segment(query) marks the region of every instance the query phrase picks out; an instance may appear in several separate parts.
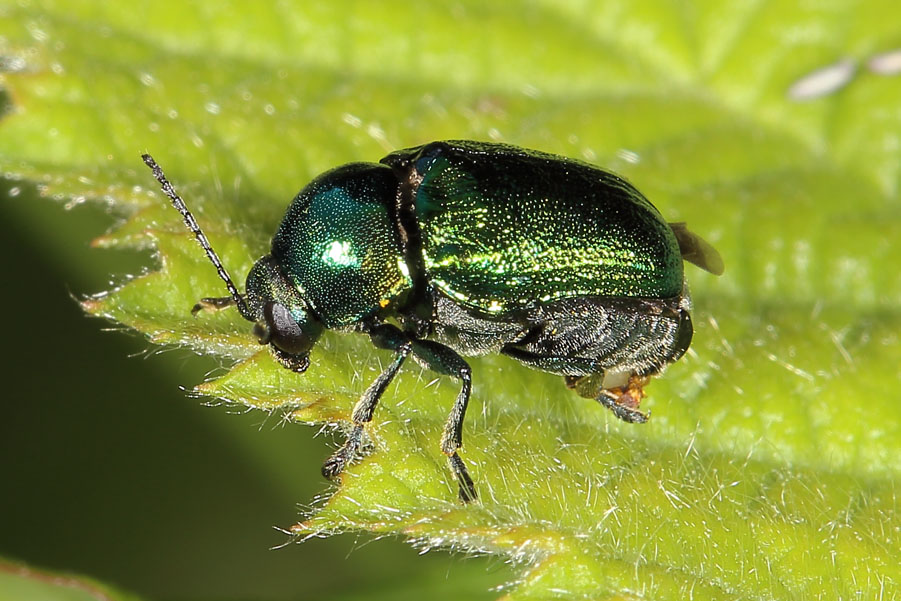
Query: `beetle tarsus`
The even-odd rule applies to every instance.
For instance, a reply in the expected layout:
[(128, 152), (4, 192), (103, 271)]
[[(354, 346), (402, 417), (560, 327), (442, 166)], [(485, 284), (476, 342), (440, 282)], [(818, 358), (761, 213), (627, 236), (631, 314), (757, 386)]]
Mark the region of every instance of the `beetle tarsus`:
[(325, 461), (320, 472), (328, 479), (333, 480), (339, 476), (350, 462), (354, 459), (362, 443), (363, 425), (356, 425), (351, 431), (344, 445), (337, 450), (334, 454)]
[(476, 501), (478, 497), (474, 487), (474, 483), (458, 453), (455, 452), (448, 457), (450, 466), (458, 482), (459, 488), (459, 498), (464, 503), (470, 503)]
[(622, 397), (628, 395), (619, 395), (608, 390), (603, 390), (596, 400), (603, 406), (609, 410), (618, 418), (623, 421), (630, 423), (644, 423), (648, 421), (649, 415), (644, 413), (637, 409), (628, 406), (621, 401)]

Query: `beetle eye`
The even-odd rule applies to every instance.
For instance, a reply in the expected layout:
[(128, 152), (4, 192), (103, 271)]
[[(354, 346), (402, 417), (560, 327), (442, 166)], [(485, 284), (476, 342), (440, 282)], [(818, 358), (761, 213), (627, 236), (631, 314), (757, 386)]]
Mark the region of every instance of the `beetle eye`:
[(271, 329), (265, 321), (257, 321), (253, 327), (253, 334), (257, 337), (259, 344), (264, 345), (269, 343), (271, 339)]
[(322, 332), (322, 326), (304, 313), (299, 322), (280, 302), (270, 301), (264, 305), (263, 312), (264, 319), (263, 323), (266, 327), (266, 341), (282, 351), (291, 355), (300, 356), (308, 354), (311, 348)]

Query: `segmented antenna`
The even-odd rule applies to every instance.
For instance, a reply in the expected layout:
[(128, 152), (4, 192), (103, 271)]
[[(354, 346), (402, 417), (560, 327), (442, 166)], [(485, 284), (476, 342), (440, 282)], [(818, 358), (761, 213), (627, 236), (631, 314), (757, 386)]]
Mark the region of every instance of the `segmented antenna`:
[(160, 184), (163, 192), (170, 200), (175, 209), (182, 215), (185, 225), (193, 233), (210, 260), (216, 268), (219, 276), (224, 282), (239, 311), (243, 315), (248, 315), (248, 310), (244, 299), (237, 289), (225, 268), (192, 214), (166, 177), (161, 168), (149, 154), (142, 154), (142, 158), (146, 165), (151, 168), (154, 176)]

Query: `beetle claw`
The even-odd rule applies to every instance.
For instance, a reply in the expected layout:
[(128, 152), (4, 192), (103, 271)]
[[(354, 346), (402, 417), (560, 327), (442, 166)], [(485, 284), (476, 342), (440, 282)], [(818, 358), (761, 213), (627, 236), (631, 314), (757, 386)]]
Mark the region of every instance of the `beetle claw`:
[(346, 466), (347, 462), (346, 458), (337, 454), (335, 454), (325, 461), (321, 469), (321, 473), (326, 479), (333, 480), (337, 478), (343, 471)]
[(351, 431), (345, 443), (330, 457), (325, 461), (320, 471), (324, 477), (330, 480), (336, 479), (352, 461), (356, 455), (362, 443), (362, 439), (363, 425), (356, 425)]
[(459, 488), (458, 492), (460, 501), (466, 504), (477, 501), (478, 496), (475, 490), (474, 482), (468, 473), (464, 463), (457, 453), (455, 452), (448, 457), (451, 468), (458, 482)]

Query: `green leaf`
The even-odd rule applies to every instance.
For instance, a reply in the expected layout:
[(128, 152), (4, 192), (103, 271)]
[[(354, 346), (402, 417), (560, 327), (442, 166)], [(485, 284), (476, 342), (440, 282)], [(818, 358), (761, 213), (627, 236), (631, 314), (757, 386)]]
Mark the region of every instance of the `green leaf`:
[[(377, 159), (392, 149), (444, 138), (497, 139), (591, 161), (625, 174), (673, 221), (685, 221), (720, 248), (728, 270), (718, 279), (688, 267), (695, 304), (696, 338), (689, 354), (649, 387), (652, 421), (643, 427), (623, 424), (565, 390), (558, 379), (495, 356), (473, 361), (475, 390), (466, 425), (464, 455), (478, 484), (481, 503), (461, 507), (437, 444), (455, 384), (409, 368), (387, 392), (369, 431), (373, 452), (346, 472), (340, 486), (296, 531), (304, 535), (353, 530), (400, 534), (420, 545), (496, 554), (519, 564), (523, 576), (504, 593), (507, 599), (893, 598), (901, 582), (898, 502), (894, 492), (901, 449), (901, 287), (898, 189), (901, 178), (900, 79), (867, 69), (870, 57), (899, 48), (894, 3), (839, 0), (813, 5), (752, 2), (655, 2), (403, 3), (265, 4), (244, 9), (212, 3), (106, 4), (70, 1), (0, 5), (0, 62), (12, 107), (0, 125), (0, 172), (39, 183), (50, 196), (106, 202), (128, 221), (96, 242), (109, 248), (157, 247), (160, 267), (84, 304), (90, 311), (138, 329), (159, 343), (184, 345), (240, 361), (229, 374), (200, 386), (199, 391), (315, 424), (346, 422), (353, 403), (390, 357), (356, 336), (328, 335), (303, 377), (286, 372), (256, 346), (247, 324), (231, 311), (192, 319), (188, 310), (199, 297), (224, 293), (221, 282), (139, 161), (140, 152), (152, 152), (192, 207), (231, 272), (240, 278), (265, 248), (289, 199), (312, 175), (345, 162)], [(806, 76), (847, 58), (858, 67), (839, 88), (801, 100), (789, 91)]]
[(0, 601), (137, 601), (137, 597), (122, 593), (108, 586), (84, 577), (38, 569), (17, 563), (10, 563), (0, 558)]

